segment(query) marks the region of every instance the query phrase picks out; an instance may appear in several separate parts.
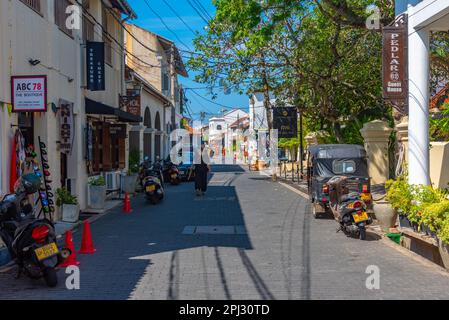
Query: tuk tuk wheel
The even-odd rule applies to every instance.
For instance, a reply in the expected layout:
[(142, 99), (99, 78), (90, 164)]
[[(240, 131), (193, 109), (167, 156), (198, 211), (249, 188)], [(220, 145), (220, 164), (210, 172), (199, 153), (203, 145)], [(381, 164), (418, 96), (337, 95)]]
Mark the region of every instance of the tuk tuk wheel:
[(312, 213), (315, 219), (317, 219), (321, 217), (325, 212), (325, 208), (320, 204), (316, 203), (313, 203), (312, 206)]

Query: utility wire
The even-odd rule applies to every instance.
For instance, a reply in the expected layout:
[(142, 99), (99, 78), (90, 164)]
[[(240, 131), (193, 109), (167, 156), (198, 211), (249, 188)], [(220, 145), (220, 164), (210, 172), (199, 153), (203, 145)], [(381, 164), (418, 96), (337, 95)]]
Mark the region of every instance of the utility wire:
[(179, 42), (180, 44), (184, 45), (187, 49), (191, 51), (190, 47), (183, 42), (178, 36), (165, 22), (162, 18), (151, 6), (147, 0), (144, 0), (145, 3), (148, 7), (153, 13), (153, 14), (157, 16), (157, 17), (168, 31), (172, 33)]
[(194, 6), (190, 0), (187, 0), (188, 4), (192, 7), (203, 21), (207, 24), (209, 24), (209, 22), (208, 21), (198, 9), (195, 5)]
[(162, 0), (167, 6), (177, 17), (195, 36), (197, 34), (185, 21), (177, 12), (166, 0)]
[(208, 20), (212, 20), (212, 18), (209, 14), (208, 12), (199, 0), (193, 0), (193, 2), (197, 4), (200, 9), (201, 9), (204, 14), (207, 19), (208, 17)]

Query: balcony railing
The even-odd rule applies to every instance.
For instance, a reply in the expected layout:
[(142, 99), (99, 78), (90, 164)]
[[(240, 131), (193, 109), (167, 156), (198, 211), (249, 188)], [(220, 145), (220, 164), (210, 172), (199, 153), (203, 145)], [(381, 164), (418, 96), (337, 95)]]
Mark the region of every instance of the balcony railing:
[(41, 13), (41, 5), (40, 0), (19, 0), (34, 10), (39, 13)]

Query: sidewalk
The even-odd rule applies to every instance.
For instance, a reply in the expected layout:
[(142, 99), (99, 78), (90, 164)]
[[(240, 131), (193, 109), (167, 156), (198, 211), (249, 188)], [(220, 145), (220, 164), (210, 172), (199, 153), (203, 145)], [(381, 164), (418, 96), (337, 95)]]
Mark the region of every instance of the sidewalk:
[[(77, 232), (79, 227), (85, 222), (83, 221), (88, 221), (91, 223), (97, 220), (106, 215), (123, 203), (121, 200), (112, 200), (106, 202), (105, 209), (100, 211), (97, 210), (98, 213), (92, 214), (90, 210), (85, 211), (81, 213), (79, 221), (75, 223), (71, 223), (62, 221), (55, 222), (55, 229), (58, 240), (62, 239), (62, 237), (68, 230), (72, 230), (73, 233)], [(0, 271), (3, 266), (8, 266), (11, 261), (10, 255), (5, 246), (2, 240), (0, 238)]]

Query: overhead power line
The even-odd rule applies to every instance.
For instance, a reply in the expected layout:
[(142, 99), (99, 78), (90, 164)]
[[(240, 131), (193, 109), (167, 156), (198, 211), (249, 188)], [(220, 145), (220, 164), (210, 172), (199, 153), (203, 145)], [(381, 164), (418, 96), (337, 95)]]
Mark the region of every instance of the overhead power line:
[(151, 6), (148, 1), (149, 0), (144, 0), (145, 3), (148, 7), (153, 13), (161, 22), (167, 30), (173, 34), (180, 44), (184, 45), (187, 49), (191, 51), (190, 47), (184, 43), (174, 31), (167, 25), (163, 19)]
[(201, 19), (207, 24), (209, 24), (208, 19), (207, 21), (207, 16), (206, 19), (203, 15), (195, 5), (189, 0), (187, 0), (188, 4), (193, 8)]
[(162, 0), (167, 6), (177, 17), (195, 36), (196, 34), (196, 33), (185, 21), (178, 13), (166, 0)]

